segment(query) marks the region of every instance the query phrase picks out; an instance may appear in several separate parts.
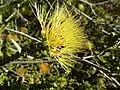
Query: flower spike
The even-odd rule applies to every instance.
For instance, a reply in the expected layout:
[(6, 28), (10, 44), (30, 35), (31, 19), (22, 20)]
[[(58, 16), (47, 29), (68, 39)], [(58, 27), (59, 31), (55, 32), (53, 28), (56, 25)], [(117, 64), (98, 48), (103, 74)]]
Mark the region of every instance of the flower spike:
[(44, 30), (44, 34), (41, 34), (46, 38), (46, 39), (44, 43), (48, 46), (49, 52), (50, 55), (57, 59), (60, 64), (66, 69), (68, 69), (68, 67), (74, 67), (74, 64), (78, 61), (75, 61), (75, 58), (70, 55), (74, 54), (73, 55), (77, 53), (77, 52), (81, 52), (85, 49), (88, 48), (87, 43), (86, 36), (83, 32), (79, 26), (78, 20), (74, 18), (76, 17), (74, 15), (73, 17), (70, 13), (68, 14), (65, 10), (63, 5), (61, 8), (57, 9), (52, 13), (50, 13), (46, 21), (48, 21), (41, 27), (44, 27), (42, 31), (41, 32), (43, 33)]

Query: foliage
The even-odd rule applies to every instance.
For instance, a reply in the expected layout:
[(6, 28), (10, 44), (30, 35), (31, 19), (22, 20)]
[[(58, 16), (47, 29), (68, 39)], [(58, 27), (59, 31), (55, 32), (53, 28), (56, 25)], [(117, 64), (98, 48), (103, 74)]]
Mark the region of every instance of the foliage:
[[(119, 57), (120, 51), (119, 41), (120, 31), (120, 15), (119, 11), (120, 7), (120, 0), (110, 0), (106, 1), (102, 0), (44, 0), (5, 0), (1, 0), (0, 11), (0, 90), (40, 90), (67, 90), (99, 90), (116, 89), (120, 88), (119, 80), (120, 62)], [(64, 67), (70, 70), (64, 70), (63, 67)], [(58, 25), (57, 29), (55, 28), (56, 24)], [(61, 52), (52, 52), (57, 50)], [(62, 42), (63, 39), (67, 41)], [(59, 23), (56, 23), (58, 19)], [(61, 36), (62, 38), (58, 37)]]

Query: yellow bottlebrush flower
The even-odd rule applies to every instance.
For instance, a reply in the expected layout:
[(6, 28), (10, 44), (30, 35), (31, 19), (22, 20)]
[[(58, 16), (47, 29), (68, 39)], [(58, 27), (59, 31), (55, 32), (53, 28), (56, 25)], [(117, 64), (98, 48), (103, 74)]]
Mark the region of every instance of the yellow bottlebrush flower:
[[(57, 9), (52, 13), (48, 14), (50, 15), (46, 14), (48, 15), (47, 20), (45, 20), (44, 25), (41, 27), (44, 27), (42, 31), (43, 32), (44, 30), (44, 36), (46, 39), (46, 41), (44, 43), (48, 46), (50, 55), (57, 59), (60, 64), (66, 69), (69, 67), (73, 67), (75, 62), (77, 62), (73, 59), (76, 59), (70, 55), (74, 55), (75, 53), (83, 51), (84, 49), (88, 47), (87, 44), (86, 36), (83, 32), (79, 26), (79, 22), (78, 21), (80, 20), (75, 19), (75, 16), (72, 16), (69, 12), (69, 14), (65, 11), (64, 7), (60, 7), (62, 8)], [(39, 21), (41, 21), (40, 19)]]

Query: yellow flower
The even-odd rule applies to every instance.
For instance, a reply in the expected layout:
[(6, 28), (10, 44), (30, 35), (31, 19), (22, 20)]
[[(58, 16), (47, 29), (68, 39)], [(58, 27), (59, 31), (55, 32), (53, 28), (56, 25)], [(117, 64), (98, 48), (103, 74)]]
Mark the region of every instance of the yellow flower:
[[(79, 22), (78, 21), (80, 20), (75, 19), (75, 16), (72, 16), (69, 12), (69, 14), (65, 11), (64, 7), (60, 7), (62, 8), (57, 9), (52, 13), (49, 14), (46, 21), (42, 27), (44, 27), (42, 31), (43, 32), (44, 30), (44, 36), (46, 39), (46, 41), (44, 43), (48, 46), (49, 52), (50, 55), (57, 59), (60, 64), (66, 69), (69, 67), (73, 67), (75, 62), (77, 62), (73, 59), (76, 59), (70, 55), (73, 55), (78, 52), (82, 52), (85, 48), (88, 48), (87, 43), (86, 36), (83, 32), (79, 26)], [(40, 19), (39, 21), (41, 21)]]

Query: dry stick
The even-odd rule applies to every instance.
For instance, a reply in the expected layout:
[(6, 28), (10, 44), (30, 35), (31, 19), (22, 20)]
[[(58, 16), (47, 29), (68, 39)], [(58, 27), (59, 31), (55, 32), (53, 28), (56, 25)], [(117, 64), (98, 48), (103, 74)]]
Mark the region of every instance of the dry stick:
[(54, 59), (49, 61), (47, 60), (43, 60), (45, 61), (41, 60), (31, 61), (15, 61), (8, 63), (11, 64), (36, 64), (41, 63), (39, 64), (44, 63), (51, 63), (56, 62), (58, 61)]
[(93, 4), (84, 0), (78, 0), (84, 3), (89, 5), (94, 15), (97, 16), (97, 15), (94, 9), (93, 8)]
[(78, 9), (74, 7), (74, 11), (83, 15), (84, 16), (88, 19), (94, 22), (95, 24), (95, 21), (89, 16)]
[(1, 66), (3, 67), (0, 67), (1, 68), (7, 73), (9, 73), (9, 72), (14, 74), (15, 75), (19, 76), (23, 78), (23, 76), (22, 76), (14, 71), (15, 70), (10, 70), (9, 68), (5, 67)]
[(53, 9), (53, 7), (49, 1), (47, 0), (46, 0), (50, 7), (51, 8)]
[[(31, 64), (44, 63), (50, 63), (57, 62), (57, 60), (55, 59), (51, 60), (47, 61), (49, 60), (43, 60), (45, 61), (41, 60), (31, 61), (15, 61), (8, 63), (11, 64)], [(107, 68), (102, 67), (99, 65), (97, 65), (87, 60), (83, 59), (79, 59), (76, 61), (80, 62), (84, 62), (93, 66), (94, 67), (99, 69), (110, 73), (110, 70), (106, 69)]]
[(74, 55), (71, 55), (79, 60), (76, 61), (81, 62), (85, 62), (101, 70), (106, 71), (110, 73), (111, 71), (99, 65), (93, 63), (88, 60), (89, 59), (94, 58), (99, 56), (92, 55), (83, 57), (81, 60), (81, 58)]
[(84, 59), (80, 59), (77, 61), (82, 62), (84, 62), (93, 66), (94, 67), (100, 69), (98, 70), (102, 70), (110, 73), (111, 71), (99, 65), (93, 63), (88, 60)]
[(8, 68), (9, 67), (2, 67), (4, 66), (0, 67), (1, 68), (7, 73), (14, 74), (12, 75), (18, 76), (22, 78), (22, 81), (25, 79), (24, 76), (21, 75), (15, 71)]
[(93, 4), (94, 6), (99, 5), (107, 4), (107, 3), (111, 2), (115, 2), (117, 0), (110, 0), (106, 1), (100, 2)]
[(86, 4), (94, 6), (98, 5), (102, 5), (110, 2), (115, 2), (117, 0), (110, 0), (101, 2), (95, 3), (91, 3), (85, 0), (78, 0)]
[(17, 12), (21, 19), (25, 21), (25, 23), (26, 21), (28, 25), (28, 20), (25, 18), (24, 17), (20, 12)]
[(98, 71), (101, 73), (108, 79), (112, 82), (116, 83), (116, 85), (120, 87), (120, 83), (113, 77), (108, 76), (107, 74), (100, 70)]
[(7, 28), (5, 28), (5, 30), (10, 31), (15, 33), (20, 34), (29, 38), (40, 43), (42, 43), (42, 41), (37, 39), (38, 38), (35, 38), (29, 35), (19, 31), (13, 29)]
[(103, 23), (99, 23), (97, 24), (104, 25), (109, 25), (109, 27), (113, 27), (120, 28), (120, 25), (110, 24)]
[[(79, 14), (81, 14), (87, 18), (88, 19), (94, 22), (95, 24), (95, 21), (89, 16), (75, 7), (74, 6), (74, 11)], [(72, 5), (64, 1), (64, 3), (71, 7), (72, 7)]]

